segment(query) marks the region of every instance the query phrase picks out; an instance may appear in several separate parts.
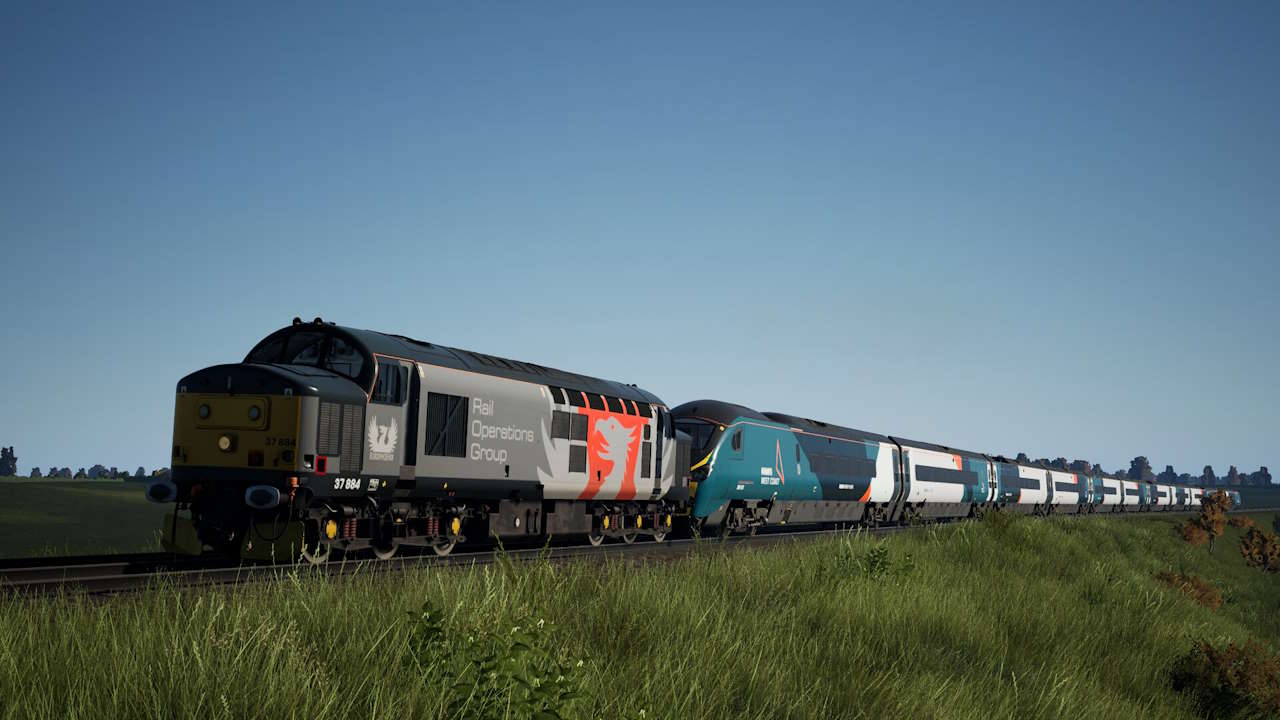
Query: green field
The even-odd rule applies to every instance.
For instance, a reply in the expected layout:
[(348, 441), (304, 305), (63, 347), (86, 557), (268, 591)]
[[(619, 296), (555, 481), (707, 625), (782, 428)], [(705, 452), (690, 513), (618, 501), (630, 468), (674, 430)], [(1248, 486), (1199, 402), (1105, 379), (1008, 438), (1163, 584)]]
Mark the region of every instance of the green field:
[(167, 506), (149, 503), (143, 495), (143, 483), (114, 480), (92, 480), (0, 478), (0, 556), (4, 558), (50, 555), (68, 555), (159, 550), (158, 535)]
[[(448, 712), (448, 703), (474, 692), (476, 677), (465, 661), (492, 655), (486, 678), (513, 672), (546, 691), (560, 675), (580, 685), (580, 696), (561, 706), (565, 717), (650, 718), (1152, 718), (1197, 718), (1190, 701), (1169, 688), (1168, 667), (1198, 639), (1225, 642), (1256, 638), (1274, 651), (1280, 646), (1280, 588), (1275, 577), (1245, 566), (1237, 549), (1239, 531), (1229, 528), (1212, 555), (1174, 538), (1172, 517), (1138, 519), (1062, 518), (938, 526), (879, 540), (847, 535), (762, 549), (727, 549), (710, 541), (694, 556), (667, 562), (586, 561), (414, 571), (387, 576), (357, 575), (325, 580), (304, 570), (269, 582), (229, 588), (155, 591), (105, 600), (70, 598), (0, 602), (0, 717), (433, 718), (472, 716), (488, 700), (486, 717), (523, 717), (509, 702), (510, 683), (482, 689), (464, 711)], [(1214, 612), (1155, 582), (1159, 570), (1199, 574), (1222, 592), (1225, 604)], [(435, 608), (425, 626), (410, 621), (426, 600)], [(1255, 520), (1268, 529), (1273, 517), (1259, 514)]]

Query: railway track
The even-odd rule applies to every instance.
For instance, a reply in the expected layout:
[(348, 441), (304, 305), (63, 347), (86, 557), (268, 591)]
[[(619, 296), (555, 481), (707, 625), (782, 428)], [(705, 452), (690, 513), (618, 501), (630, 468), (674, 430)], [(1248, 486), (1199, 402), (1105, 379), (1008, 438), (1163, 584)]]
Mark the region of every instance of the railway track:
[[(702, 547), (760, 547), (826, 536), (842, 530), (824, 529), (798, 532), (769, 532), (718, 539), (671, 539), (662, 543), (647, 541), (592, 546), (588, 544), (566, 544), (504, 549), (500, 554), (493, 544), (441, 557), (424, 550), (423, 554), (403, 554), (389, 560), (347, 559), (313, 567), (305, 563), (245, 564), (218, 556), (179, 557), (168, 553), (143, 553), (124, 555), (18, 559), (0, 561), (0, 593), (12, 596), (40, 597), (69, 592), (102, 595), (139, 590), (167, 583), (184, 586), (225, 585), (274, 578), (296, 572), (338, 576), (356, 573), (388, 573), (414, 568), (494, 564), (502, 557), (523, 563), (544, 557), (553, 562), (565, 562), (576, 558), (648, 560), (671, 559), (692, 553)], [(1148, 518), (1193, 515), (1194, 511), (1159, 513), (1109, 513), (1092, 517)], [(885, 535), (912, 529), (916, 526), (887, 526), (862, 530), (873, 535)], [(1269, 512), (1278, 508), (1256, 508), (1249, 512)]]

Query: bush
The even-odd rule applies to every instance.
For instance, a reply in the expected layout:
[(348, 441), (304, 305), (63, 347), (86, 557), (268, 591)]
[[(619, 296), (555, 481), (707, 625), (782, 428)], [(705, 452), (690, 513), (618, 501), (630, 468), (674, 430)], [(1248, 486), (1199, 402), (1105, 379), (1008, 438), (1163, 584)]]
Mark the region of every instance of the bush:
[(493, 623), (478, 627), (449, 629), (443, 622), (441, 612), (427, 599), (418, 613), (408, 612), (410, 628), (405, 666), (421, 675), (424, 682), (443, 682), (447, 689), (449, 717), (472, 719), (523, 717), (556, 720), (575, 716), (572, 705), (579, 692), (581, 659), (574, 666), (552, 648), (545, 621), (523, 614), (509, 632)]
[(1176, 526), (1177, 533), (1184, 541), (1197, 546), (1206, 544), (1209, 540), (1209, 533), (1194, 519), (1190, 519)]
[(1178, 589), (1190, 597), (1196, 602), (1213, 610), (1220, 608), (1222, 604), (1222, 598), (1219, 592), (1210, 584), (1202, 578), (1192, 575), (1186, 575), (1178, 573), (1161, 572), (1156, 575), (1156, 579), (1170, 587)]
[(1241, 541), (1240, 550), (1247, 564), (1269, 572), (1280, 572), (1280, 541), (1275, 533), (1268, 533), (1255, 527), (1251, 527)]
[(1206, 641), (1195, 642), (1190, 652), (1175, 661), (1171, 675), (1173, 688), (1188, 695), (1207, 717), (1274, 717), (1280, 713), (1280, 661), (1255, 640), (1249, 640), (1243, 647), (1228, 643), (1225, 648), (1219, 650)]
[(1255, 526), (1255, 522), (1250, 516), (1231, 516), (1228, 520), (1229, 525), (1234, 528), (1245, 529), (1251, 528)]

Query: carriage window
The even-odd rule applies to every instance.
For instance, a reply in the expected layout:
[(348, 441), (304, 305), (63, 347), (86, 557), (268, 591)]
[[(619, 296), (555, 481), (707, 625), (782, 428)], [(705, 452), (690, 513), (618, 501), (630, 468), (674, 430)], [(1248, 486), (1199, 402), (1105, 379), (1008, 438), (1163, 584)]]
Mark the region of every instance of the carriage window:
[(605, 398), (608, 409), (612, 412), (617, 413), (623, 413), (623, 409), (622, 404), (618, 398), (610, 396)]
[(562, 405), (566, 403), (564, 392), (561, 388), (553, 386), (548, 386), (555, 403)]
[(379, 362), (377, 380), (373, 393), (370, 398), (370, 402), (383, 404), (398, 405), (403, 404), (407, 379), (407, 368), (392, 362)]
[(582, 392), (575, 390), (565, 390), (568, 402), (571, 406), (578, 407), (584, 407), (585, 403)]
[(605, 406), (602, 398), (599, 394), (589, 393), (586, 398), (591, 409), (600, 410), (605, 410)]

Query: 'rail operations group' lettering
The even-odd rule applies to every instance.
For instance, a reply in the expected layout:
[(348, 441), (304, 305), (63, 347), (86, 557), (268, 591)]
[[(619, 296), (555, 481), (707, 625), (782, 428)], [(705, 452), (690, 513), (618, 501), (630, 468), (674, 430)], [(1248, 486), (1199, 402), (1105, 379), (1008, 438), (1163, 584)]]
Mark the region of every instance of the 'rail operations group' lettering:
[[(470, 432), (473, 437), (480, 440), (500, 440), (510, 442), (534, 443), (535, 436), (532, 430), (509, 425), (489, 425), (478, 419), (473, 419), (470, 426)], [(470, 448), (470, 459), (502, 463), (506, 463), (508, 456), (508, 449), (486, 447), (475, 441)], [(472, 413), (484, 417), (494, 417), (496, 401), (473, 398), (472, 403)]]

